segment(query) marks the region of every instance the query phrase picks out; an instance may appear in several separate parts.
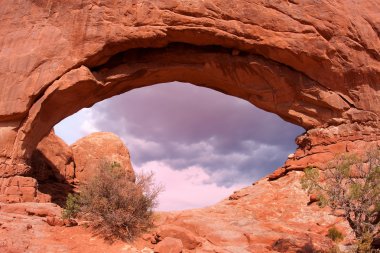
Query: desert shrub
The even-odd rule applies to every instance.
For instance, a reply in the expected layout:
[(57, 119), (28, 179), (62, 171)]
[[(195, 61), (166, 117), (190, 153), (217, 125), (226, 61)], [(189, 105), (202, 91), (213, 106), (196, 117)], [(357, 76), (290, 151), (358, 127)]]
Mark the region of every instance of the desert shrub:
[(333, 227), (328, 230), (327, 238), (328, 237), (332, 240), (336, 242), (343, 240), (343, 234), (335, 227)]
[(96, 230), (109, 239), (118, 238), (126, 240), (130, 240), (153, 225), (153, 209), (157, 204), (157, 197), (162, 188), (153, 184), (153, 173), (136, 175), (136, 182), (131, 182), (128, 178), (126, 171), (119, 164), (115, 163), (104, 162), (94, 173), (88, 180), (86, 184), (81, 187), (80, 200), (81, 213), (91, 220), (92, 225)]
[(347, 220), (357, 239), (357, 252), (370, 252), (372, 241), (374, 236), (379, 233), (380, 215), (380, 154), (379, 150), (372, 150), (360, 159), (351, 155), (343, 155), (336, 158), (327, 165), (324, 172), (320, 174), (317, 168), (306, 168), (304, 176), (301, 181), (302, 187), (310, 193), (318, 194), (319, 204), (321, 207), (328, 206), (333, 210), (335, 214), (342, 216)]
[(79, 201), (80, 201), (79, 195), (69, 193), (66, 199), (66, 201), (64, 209), (62, 211), (62, 218), (65, 219), (71, 219), (76, 217), (80, 210), (80, 205)]

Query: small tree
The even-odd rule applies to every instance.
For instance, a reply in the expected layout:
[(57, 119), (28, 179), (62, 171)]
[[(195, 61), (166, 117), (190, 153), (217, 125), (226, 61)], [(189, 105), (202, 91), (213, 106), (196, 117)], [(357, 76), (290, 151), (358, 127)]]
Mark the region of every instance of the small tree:
[(104, 162), (80, 188), (79, 201), (76, 196), (69, 196), (64, 214), (71, 215), (78, 212), (76, 207), (73, 210), (73, 203), (78, 204), (80, 208), (79, 214), (84, 217), (90, 220), (92, 225), (97, 231), (108, 239), (119, 238), (125, 240), (131, 240), (140, 233), (148, 229), (153, 226), (153, 209), (157, 204), (157, 199), (158, 195), (162, 189), (162, 187), (155, 185), (153, 181), (153, 173), (146, 174), (142, 173), (136, 175), (136, 182), (131, 182), (126, 171), (119, 163), (111, 162)]
[(70, 219), (75, 218), (80, 211), (80, 205), (79, 201), (80, 201), (79, 195), (75, 194), (69, 193), (66, 200), (65, 207), (62, 211), (62, 218), (65, 219)]
[(303, 188), (308, 190), (308, 193), (318, 194), (319, 203), (320, 207), (329, 206), (335, 214), (343, 216), (347, 220), (357, 239), (358, 243), (358, 247), (357, 252), (368, 252), (370, 251), (373, 238), (379, 233), (380, 211), (380, 155), (379, 151), (375, 150), (367, 153), (363, 160), (351, 155), (343, 155), (336, 158), (327, 165), (323, 173), (320, 174), (318, 169), (314, 168), (309, 168), (305, 169), (305, 174), (301, 181)]

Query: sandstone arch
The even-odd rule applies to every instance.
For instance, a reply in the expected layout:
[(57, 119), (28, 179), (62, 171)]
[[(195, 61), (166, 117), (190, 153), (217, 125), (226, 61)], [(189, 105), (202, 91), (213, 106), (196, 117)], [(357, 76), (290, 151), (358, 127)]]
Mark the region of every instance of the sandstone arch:
[(367, 1), (359, 4), (355, 1), (318, 1), (233, 1), (222, 0), (198, 1), (157, 0), (153, 1), (58, 1), (30, 0), (19, 6), (16, 2), (1, 1), (0, 17), (2, 25), (0, 29), (0, 95), (0, 178), (27, 174), (29, 170), (28, 163), (31, 153), (37, 144), (57, 122), (82, 108), (109, 97), (136, 88), (168, 81), (181, 81), (211, 88), (245, 99), (263, 109), (277, 114), (289, 121), (304, 127), (309, 132), (297, 139), (300, 147), (295, 156), (280, 169), (274, 177), (282, 174), (291, 169), (303, 168), (306, 164), (322, 162), (330, 157), (335, 152), (352, 151), (370, 143), (378, 143), (380, 136), (378, 124), (380, 112), (380, 10), (375, 1)]

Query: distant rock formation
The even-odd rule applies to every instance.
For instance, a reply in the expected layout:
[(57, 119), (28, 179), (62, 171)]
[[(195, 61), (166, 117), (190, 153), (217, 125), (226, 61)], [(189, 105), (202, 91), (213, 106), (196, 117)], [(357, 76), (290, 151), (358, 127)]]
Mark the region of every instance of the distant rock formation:
[(41, 141), (34, 152), (32, 158), (32, 162), (31, 177), (17, 176), (6, 178), (0, 178), (0, 202), (14, 203), (21, 202), (46, 202), (53, 201), (60, 204), (64, 203), (65, 198), (65, 194), (73, 190), (78, 183), (84, 183), (91, 173), (104, 163), (109, 162), (115, 162), (125, 169), (130, 180), (135, 182), (135, 174), (130, 159), (130, 155), (128, 150), (122, 140), (113, 133), (103, 132), (94, 133), (82, 138), (71, 146), (68, 145), (52, 132)]
[(130, 155), (128, 150), (123, 141), (115, 134), (107, 132), (96, 132), (80, 139), (70, 146), (72, 150), (75, 163), (75, 177), (81, 181), (85, 181), (91, 174), (95, 170), (105, 162), (111, 163), (115, 162), (127, 171), (128, 178), (134, 182), (135, 180), (135, 174), (130, 159)]

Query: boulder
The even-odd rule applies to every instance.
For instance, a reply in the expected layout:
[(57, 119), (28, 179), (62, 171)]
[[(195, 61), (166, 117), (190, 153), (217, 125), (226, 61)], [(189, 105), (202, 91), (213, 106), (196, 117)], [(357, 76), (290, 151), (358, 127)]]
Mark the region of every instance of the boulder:
[(128, 176), (131, 181), (135, 181), (135, 176), (131, 162), (129, 152), (123, 141), (115, 134), (107, 132), (96, 132), (80, 139), (73, 144), (71, 146), (75, 163), (75, 177), (80, 181), (86, 180), (91, 174), (95, 170), (105, 162), (116, 162), (127, 171)]
[(196, 237), (191, 231), (185, 228), (178, 226), (167, 224), (169, 225), (165, 225), (161, 226), (157, 232), (157, 235), (161, 240), (167, 238), (175, 238), (181, 240), (185, 249), (192, 250), (199, 246), (202, 242), (198, 239)]
[(54, 217), (49, 216), (48, 218), (47, 216), (46, 223), (49, 224), (51, 226), (63, 226), (65, 225), (64, 220), (58, 217), (52, 216)]
[(181, 240), (174, 238), (170, 237), (166, 237), (166, 238), (157, 244), (154, 248), (154, 253), (181, 253), (183, 249), (183, 245)]

